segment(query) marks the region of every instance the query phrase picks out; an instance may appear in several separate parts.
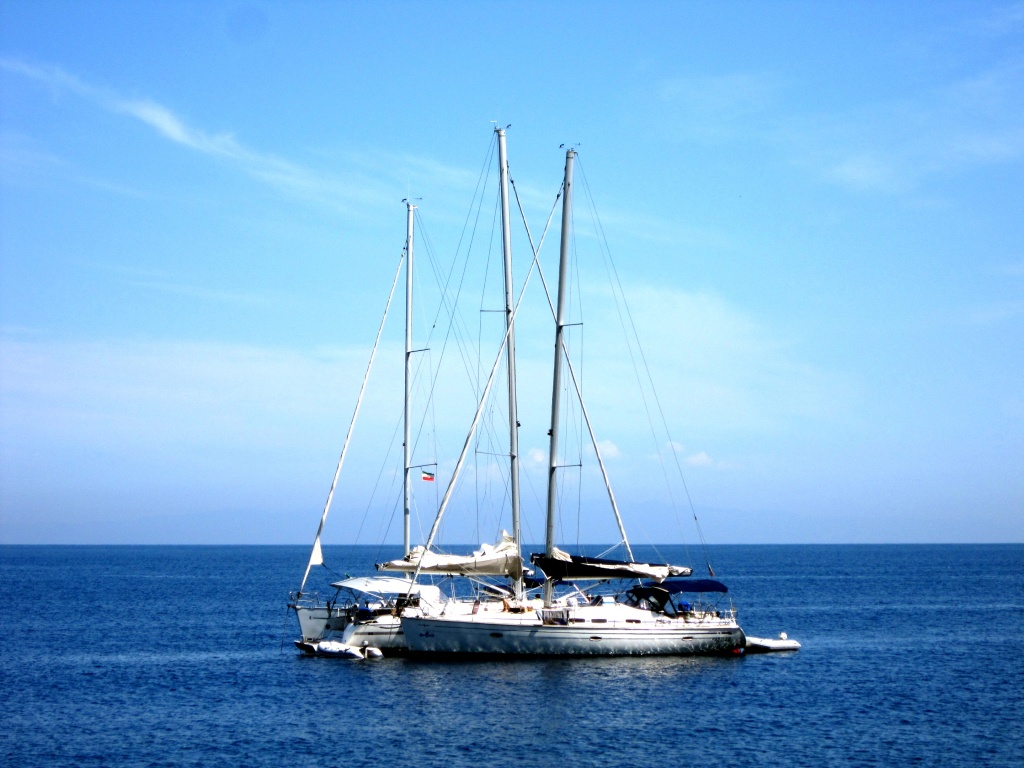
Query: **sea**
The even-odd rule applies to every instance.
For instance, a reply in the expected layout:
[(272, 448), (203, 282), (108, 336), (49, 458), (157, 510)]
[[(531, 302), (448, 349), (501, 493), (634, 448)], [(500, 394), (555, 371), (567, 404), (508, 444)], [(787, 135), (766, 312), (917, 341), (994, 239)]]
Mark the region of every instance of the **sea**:
[[(798, 652), (719, 658), (637, 658), (437, 661), (405, 658), (359, 661), (303, 657), (293, 647), (298, 625), (285, 606), (305, 571), (307, 546), (0, 546), (0, 762), (5, 766), (310, 766), (565, 766), (1024, 766), (1024, 545), (850, 546), (717, 546), (708, 551), (717, 576), (726, 583), (746, 634), (771, 638), (784, 631), (803, 644)], [(386, 548), (325, 546), (325, 560), (336, 576), (371, 573), (373, 561), (399, 554)], [(660, 547), (658, 553), (672, 563), (686, 557), (682, 548)]]

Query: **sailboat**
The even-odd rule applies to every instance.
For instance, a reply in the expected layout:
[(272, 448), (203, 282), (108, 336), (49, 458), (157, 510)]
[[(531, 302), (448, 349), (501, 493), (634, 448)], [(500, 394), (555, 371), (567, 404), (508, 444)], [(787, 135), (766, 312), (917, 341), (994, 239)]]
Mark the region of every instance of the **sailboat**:
[[(746, 640), (731, 603), (725, 608), (715, 599), (728, 591), (726, 586), (715, 579), (694, 579), (690, 567), (635, 562), (586, 408), (580, 403), (628, 557), (623, 561), (572, 555), (558, 548), (555, 542), (560, 400), (563, 360), (568, 363), (564, 342), (567, 264), (571, 226), (572, 183), (575, 149), (567, 150), (563, 186), (560, 258), (555, 316), (555, 340), (548, 475), (545, 552), (532, 555), (531, 560), (544, 575), (542, 593), (526, 594), (520, 582), (513, 597), (469, 612), (403, 612), (401, 623), (406, 643), (412, 652), (443, 655), (550, 656), (688, 655), (742, 653)], [(589, 582), (602, 585), (624, 584), (620, 589), (606, 594), (579, 585)], [(428, 552), (445, 506), (443, 501), (426, 546)], [(568, 364), (578, 396), (578, 380)]]
[[(325, 601), (304, 591), (312, 567), (324, 564), (321, 538), (366, 388), (388, 310), (384, 312), (314, 542), (300, 588), (290, 595), (289, 608), (296, 613), (302, 637), (294, 643), (304, 654), (362, 658), (404, 652), (407, 648), (399, 614), (410, 616), (471, 614), (479, 610), (481, 605), (504, 600), (506, 594), (521, 599), (523, 567), (519, 546), (519, 496), (517, 460), (518, 450), (514, 429), (509, 447), (512, 460), (512, 534), (503, 533), (496, 544), (484, 544), (470, 555), (439, 554), (423, 546), (411, 547), (411, 472), (421, 468), (412, 466), (411, 419), (410, 415), (412, 336), (414, 225), (416, 206), (407, 200), (406, 242), (387, 305), (391, 303), (404, 261), (406, 290), (403, 437), (403, 558), (377, 564), (377, 571), (403, 574), (348, 578), (331, 584), (335, 595)], [(496, 128), (502, 217), (506, 329), (504, 347), (509, 375), (509, 423), (516, 425), (514, 337), (512, 333), (512, 308), (511, 247), (505, 129)], [(468, 598), (445, 597), (436, 585), (421, 582), (422, 577), (505, 577), (517, 585), (512, 591), (493, 586)]]

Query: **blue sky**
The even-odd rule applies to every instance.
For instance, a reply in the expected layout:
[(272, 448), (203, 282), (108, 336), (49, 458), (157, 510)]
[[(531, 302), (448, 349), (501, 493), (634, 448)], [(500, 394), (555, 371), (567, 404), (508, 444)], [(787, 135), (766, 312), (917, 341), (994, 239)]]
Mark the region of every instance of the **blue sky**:
[[(404, 197), (419, 197), (424, 241), (443, 263), (455, 253), (496, 120), (509, 125), (510, 165), (533, 230), (541, 230), (559, 184), (566, 144), (574, 144), (638, 327), (701, 525), (710, 542), (1020, 542), (1024, 529), (1024, 3), (231, 3), (1, 2), (0, 31), (0, 543), (307, 543), (312, 539), (404, 236)], [(588, 399), (628, 526), (638, 543), (693, 541), (688, 506), (666, 488), (639, 400), (612, 386), (632, 378), (600, 269), (581, 268)], [(394, 322), (385, 336), (372, 410), (353, 450), (325, 542), (399, 541), (399, 528), (366, 507), (390, 434), (401, 330)], [(523, 322), (523, 454), (530, 473), (528, 536), (539, 540), (537, 452), (545, 450), (551, 333), (541, 319)], [(580, 507), (603, 518), (564, 533), (571, 540), (614, 541), (598, 488), (580, 491)], [(453, 388), (437, 416), (449, 440), (471, 417)], [(456, 512), (445, 534), (450, 541), (473, 541), (480, 525)], [(417, 532), (429, 526), (436, 487), (417, 488)], [(555, 237), (541, 255), (549, 280), (555, 276)], [(517, 276), (525, 272), (529, 253), (516, 233)], [(599, 241), (580, 223), (581, 252)], [(459, 445), (438, 457), (441, 480)]]

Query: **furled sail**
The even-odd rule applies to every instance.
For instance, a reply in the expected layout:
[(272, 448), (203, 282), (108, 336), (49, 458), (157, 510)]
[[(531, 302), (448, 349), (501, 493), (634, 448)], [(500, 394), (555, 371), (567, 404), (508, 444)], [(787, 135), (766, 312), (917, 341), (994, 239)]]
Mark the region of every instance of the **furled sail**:
[[(725, 593), (729, 591), (727, 586), (722, 582), (712, 579), (688, 579), (684, 580), (660, 582), (659, 587), (671, 594), (682, 593), (708, 593), (712, 592)], [(650, 583), (644, 586), (652, 586)]]
[(591, 580), (633, 578), (645, 578), (660, 582), (672, 576), (688, 576), (692, 574), (692, 568), (665, 564), (652, 564), (595, 558), (571, 555), (555, 547), (552, 556), (534, 553), (530, 560), (551, 580)]
[(376, 568), (381, 571), (416, 572), (418, 568), (421, 574), (432, 574), (478, 576), (486, 575), (519, 577), (522, 572), (522, 564), (518, 548), (512, 536), (503, 531), (501, 539), (494, 545), (483, 543), (480, 549), (467, 556), (459, 555), (446, 555), (426, 550), (423, 546), (414, 547), (406, 557), (378, 564)]

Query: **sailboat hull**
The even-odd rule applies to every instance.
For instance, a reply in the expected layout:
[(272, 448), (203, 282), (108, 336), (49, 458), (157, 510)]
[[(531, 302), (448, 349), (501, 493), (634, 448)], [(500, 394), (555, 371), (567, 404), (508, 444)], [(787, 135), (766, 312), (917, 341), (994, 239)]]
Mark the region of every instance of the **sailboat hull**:
[(324, 651), (320, 644), (344, 644), (349, 647), (362, 648), (376, 648), (386, 656), (400, 655), (408, 652), (402, 628), (396, 616), (380, 616), (370, 621), (362, 622), (348, 622), (343, 631), (325, 631), (320, 638), (298, 640), (294, 641), (297, 648), (305, 654), (319, 656), (335, 656), (339, 654)]
[(565, 624), (545, 624), (538, 617), (511, 614), (506, 618), (489, 618), (484, 620), (419, 617), (403, 617), (402, 622), (406, 642), (412, 652), (422, 654), (513, 656), (589, 656), (700, 655), (741, 653), (747, 641), (741, 628), (732, 620), (715, 618), (697, 622), (667, 618), (655, 621), (615, 620), (594, 621), (576, 617)]
[(407, 647), (399, 618), (392, 615), (380, 615), (371, 621), (354, 623), (348, 627), (344, 635), (344, 642), (359, 647), (374, 647), (379, 649), (387, 655), (397, 655), (407, 652)]
[(325, 637), (333, 631), (342, 632), (350, 622), (344, 611), (324, 606), (307, 606), (291, 604), (288, 606), (296, 612), (303, 642), (315, 642)]

